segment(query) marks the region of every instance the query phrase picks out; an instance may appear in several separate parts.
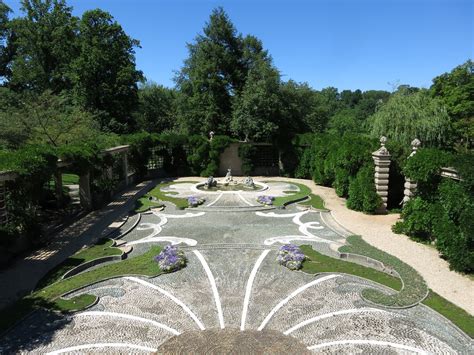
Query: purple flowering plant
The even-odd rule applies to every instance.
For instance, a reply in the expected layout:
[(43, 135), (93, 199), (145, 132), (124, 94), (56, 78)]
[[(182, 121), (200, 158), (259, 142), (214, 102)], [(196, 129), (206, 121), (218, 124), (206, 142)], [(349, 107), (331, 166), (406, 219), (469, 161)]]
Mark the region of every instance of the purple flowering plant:
[(188, 203), (189, 207), (196, 207), (204, 203), (204, 199), (201, 198), (196, 196), (189, 196), (187, 200), (188, 200)]
[(263, 195), (261, 195), (257, 197), (257, 202), (258, 202), (265, 205), (272, 205), (274, 200), (275, 200), (275, 197), (271, 196)]
[(291, 244), (286, 244), (280, 247), (278, 252), (277, 259), (278, 263), (286, 267), (291, 270), (297, 270), (301, 268), (303, 261), (307, 258), (298, 246), (290, 243)]
[(155, 255), (154, 260), (158, 263), (161, 270), (168, 272), (176, 271), (184, 267), (187, 261), (183, 251), (179, 250), (176, 246), (168, 245), (156, 256)]

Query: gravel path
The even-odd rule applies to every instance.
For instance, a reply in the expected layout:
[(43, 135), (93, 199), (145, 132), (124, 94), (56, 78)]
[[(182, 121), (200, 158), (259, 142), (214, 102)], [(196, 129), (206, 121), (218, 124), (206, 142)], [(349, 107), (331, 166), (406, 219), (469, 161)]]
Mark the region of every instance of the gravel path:
[(438, 251), (433, 247), (412, 241), (407, 236), (393, 233), (391, 227), (399, 218), (399, 214), (379, 215), (367, 215), (361, 212), (350, 210), (345, 206), (345, 199), (338, 197), (333, 189), (317, 185), (312, 180), (292, 179), (280, 177), (270, 178), (261, 177), (256, 179), (287, 181), (292, 181), (304, 184), (312, 189), (314, 193), (322, 197), (325, 202), (325, 206), (330, 209), (333, 216), (339, 223), (355, 234), (361, 235), (365, 241), (378, 248), (399, 258), (417, 270), (425, 279), (429, 287), (442, 296), (474, 315), (474, 282), (466, 276), (450, 270), (447, 262), (439, 257)]

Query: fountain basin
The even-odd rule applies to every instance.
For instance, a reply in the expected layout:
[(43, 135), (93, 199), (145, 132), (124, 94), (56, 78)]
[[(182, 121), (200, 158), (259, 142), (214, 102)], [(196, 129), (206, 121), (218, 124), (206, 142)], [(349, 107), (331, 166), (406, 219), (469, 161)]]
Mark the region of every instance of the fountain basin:
[(192, 187), (192, 191), (199, 193), (221, 193), (226, 192), (230, 193), (235, 192), (259, 192), (267, 190), (269, 188), (266, 184), (259, 182), (254, 182), (254, 187), (250, 187), (242, 183), (237, 182), (233, 182), (225, 183), (218, 180), (217, 182), (217, 186), (207, 188), (205, 182), (198, 183)]

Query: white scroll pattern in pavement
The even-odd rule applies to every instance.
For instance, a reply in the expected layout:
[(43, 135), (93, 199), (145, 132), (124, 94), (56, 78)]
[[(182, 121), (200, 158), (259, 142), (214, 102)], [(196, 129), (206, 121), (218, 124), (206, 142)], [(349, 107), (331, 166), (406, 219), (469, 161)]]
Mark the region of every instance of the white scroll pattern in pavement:
[(295, 240), (302, 241), (309, 241), (325, 243), (329, 244), (335, 242), (315, 235), (308, 230), (320, 230), (325, 228), (319, 224), (321, 223), (315, 221), (307, 222), (305, 223), (301, 221), (301, 217), (312, 211), (308, 210), (300, 212), (287, 214), (280, 214), (273, 212), (266, 213), (259, 211), (255, 214), (262, 217), (285, 218), (292, 218), (292, 222), (297, 225), (299, 230), (302, 235), (293, 235), (279, 236), (266, 239), (264, 242), (265, 245), (272, 245), (276, 243), (286, 244), (290, 243)]

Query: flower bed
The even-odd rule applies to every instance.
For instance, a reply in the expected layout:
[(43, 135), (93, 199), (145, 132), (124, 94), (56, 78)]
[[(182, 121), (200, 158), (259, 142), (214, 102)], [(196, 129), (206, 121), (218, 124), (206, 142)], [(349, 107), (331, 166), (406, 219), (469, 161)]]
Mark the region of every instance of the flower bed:
[(182, 268), (186, 265), (186, 258), (183, 251), (178, 250), (177, 246), (167, 245), (154, 259), (159, 265), (160, 269), (166, 272), (176, 271)]
[(202, 198), (195, 196), (189, 196), (187, 200), (188, 200), (188, 206), (191, 207), (196, 207), (204, 203), (205, 200)]
[(273, 201), (275, 200), (275, 197), (271, 196), (261, 195), (257, 197), (257, 202), (258, 202), (265, 205), (273, 205)]
[(306, 257), (305, 255), (297, 245), (291, 244), (285, 244), (279, 248), (279, 251), (277, 256), (277, 260), (279, 264), (284, 266), (291, 270), (297, 270), (302, 268), (302, 264)]

